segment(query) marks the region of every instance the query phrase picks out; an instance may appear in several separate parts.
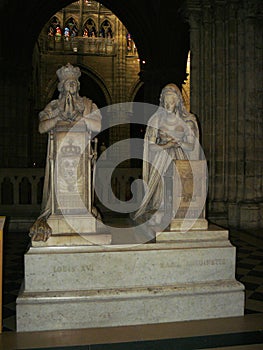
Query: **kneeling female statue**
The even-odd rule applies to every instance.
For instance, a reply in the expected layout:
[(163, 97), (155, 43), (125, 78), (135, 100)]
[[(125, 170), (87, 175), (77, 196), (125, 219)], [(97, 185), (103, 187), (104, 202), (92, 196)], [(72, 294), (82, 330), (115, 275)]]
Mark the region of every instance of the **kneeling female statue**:
[(143, 172), (143, 178), (146, 190), (142, 203), (140, 207), (133, 217), (134, 219), (139, 221), (140, 219), (147, 220), (159, 209), (164, 205), (164, 198), (163, 187), (161, 183), (161, 179), (167, 171), (170, 165), (173, 160), (200, 160), (199, 131), (195, 116), (187, 111), (184, 105), (182, 95), (178, 87), (174, 84), (168, 84), (163, 89), (160, 96), (160, 105), (155, 114), (149, 120), (144, 139)]

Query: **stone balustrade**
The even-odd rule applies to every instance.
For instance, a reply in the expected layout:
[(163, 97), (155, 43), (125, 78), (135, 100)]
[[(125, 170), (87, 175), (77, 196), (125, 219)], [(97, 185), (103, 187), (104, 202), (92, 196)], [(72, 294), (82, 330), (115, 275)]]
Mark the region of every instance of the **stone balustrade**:
[(0, 195), (0, 209), (1, 215), (6, 215), (9, 229), (14, 230), (22, 230), (28, 227), (38, 215), (40, 212), (40, 208), (42, 197), (42, 193), (44, 177), (44, 169), (40, 168), (4, 168), (0, 170), (0, 186), (1, 190)]
[[(29, 228), (40, 213), (41, 207), (42, 195), (44, 179), (44, 168), (2, 168), (0, 171), (0, 214), (6, 216), (8, 229), (14, 231), (14, 230), (19, 231), (28, 230)], [(134, 168), (119, 168), (113, 175), (111, 181), (112, 190), (115, 196), (122, 201), (126, 201), (131, 199), (132, 195), (130, 188), (133, 180), (139, 178), (142, 169)], [(111, 201), (112, 196), (108, 186), (104, 186), (102, 184), (98, 186), (103, 204), (108, 203)], [(140, 203), (142, 196), (142, 190), (140, 186), (135, 186), (134, 201)], [(97, 205), (102, 207), (105, 210), (109, 210), (96, 199)]]
[(59, 38), (53, 37), (48, 37), (45, 43), (45, 47), (46, 51), (51, 52), (53, 51), (58, 52), (78, 53), (87, 54), (107, 55), (111, 56), (116, 54), (117, 50), (117, 44), (113, 41), (115, 40), (110, 38), (82, 37), (72, 37), (67, 40), (62, 37), (58, 39)]

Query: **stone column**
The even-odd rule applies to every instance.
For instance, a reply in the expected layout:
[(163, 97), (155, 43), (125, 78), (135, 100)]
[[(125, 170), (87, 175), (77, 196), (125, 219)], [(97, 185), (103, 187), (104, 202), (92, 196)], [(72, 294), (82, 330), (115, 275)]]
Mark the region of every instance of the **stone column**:
[(212, 105), (212, 120), (214, 128), (214, 135), (212, 135), (214, 139), (214, 144), (212, 157), (214, 169), (214, 180), (213, 187), (214, 189), (213, 198), (211, 198), (211, 209), (220, 213), (225, 212), (226, 186), (226, 178), (227, 150), (228, 149), (226, 137), (227, 129), (228, 114), (226, 102), (226, 91), (228, 88), (226, 81), (227, 77), (226, 72), (226, 45), (224, 32), (225, 30), (225, 11), (226, 1), (219, 1), (215, 2), (213, 10), (214, 14), (212, 30), (212, 41), (214, 44), (212, 61), (213, 59), (213, 75), (212, 79), (213, 85), (213, 90)]
[(79, 9), (80, 7), (79, 14), (79, 36), (82, 36), (83, 22), (83, 12), (84, 4), (84, 0), (80, 0), (79, 4), (80, 3)]
[(239, 48), (239, 67), (245, 67), (240, 72), (239, 76), (244, 82), (244, 88), (239, 100), (239, 114), (243, 115), (244, 120), (243, 129), (243, 160), (240, 165), (243, 176), (243, 180), (239, 187), (239, 208), (240, 206), (239, 223), (241, 227), (262, 227), (262, 221), (260, 215), (260, 208), (262, 201), (263, 194), (262, 189), (262, 171), (263, 153), (262, 138), (263, 134), (262, 111), (262, 40), (263, 33), (260, 18), (260, 6), (259, 2), (245, 0), (242, 15), (242, 20), (239, 24), (243, 30), (240, 33), (241, 44)]
[[(126, 34), (125, 29), (121, 22), (117, 18), (116, 25), (116, 42), (118, 43), (117, 52), (117, 56), (115, 61), (114, 70), (113, 100), (115, 103), (119, 103), (127, 102), (126, 95)], [(120, 140), (130, 138), (130, 129), (128, 124), (129, 122), (129, 113), (124, 106), (118, 105), (120, 106), (112, 106), (108, 108), (109, 116), (110, 120), (112, 121), (111, 125), (116, 125), (111, 128), (109, 132), (110, 144), (112, 145)], [(121, 158), (124, 153), (127, 154), (128, 150), (122, 150), (118, 144), (112, 147), (114, 148), (110, 155), (111, 158), (116, 159)]]
[[(258, 21), (259, 5), (257, 1), (232, 1), (187, 0), (190, 29), (191, 65), (191, 109), (199, 118), (202, 131), (202, 141), (209, 168), (209, 214), (215, 218), (214, 213), (221, 218), (221, 223), (237, 226), (245, 226), (253, 221), (253, 226), (258, 226), (260, 221), (260, 198), (262, 198), (262, 169), (259, 165), (262, 161), (262, 121), (259, 114), (262, 109), (262, 102), (260, 98), (260, 81), (262, 81), (261, 69), (262, 55), (258, 48), (262, 46), (262, 29)], [(243, 212), (249, 213), (247, 219)]]
[(244, 142), (243, 138), (244, 134), (244, 116), (240, 109), (242, 104), (241, 100), (242, 92), (244, 88), (244, 80), (239, 69), (237, 71), (238, 63), (240, 59), (240, 49), (238, 46), (238, 42), (242, 43), (242, 29), (240, 20), (237, 20), (241, 14), (238, 10), (239, 6), (239, 2), (232, 1), (227, 10), (227, 16), (226, 29), (228, 33), (227, 40), (227, 74), (228, 92), (226, 98), (227, 98), (226, 102), (228, 106), (229, 117), (228, 124), (228, 185), (228, 221), (230, 225), (236, 226), (239, 222), (239, 211), (236, 203), (240, 201), (242, 197), (242, 192), (244, 176), (241, 164), (243, 162), (244, 146)]
[(187, 1), (188, 9), (188, 18), (190, 26), (190, 58), (191, 62), (190, 69), (191, 80), (190, 93), (191, 108), (192, 112), (199, 116), (200, 116), (200, 96), (197, 92), (199, 88), (198, 84), (201, 80), (200, 67), (201, 57), (200, 47), (201, 49), (201, 23), (200, 25), (201, 18), (201, 14), (200, 1), (195, 1)]
[(116, 22), (116, 42), (118, 43), (116, 64), (115, 69), (115, 83), (113, 95), (114, 95), (114, 101), (117, 103), (126, 101), (125, 100), (126, 95), (125, 86), (125, 82), (126, 76), (125, 78), (126, 64), (126, 36), (125, 29), (119, 19)]
[(190, 53), (191, 65), (190, 74), (191, 78), (190, 95), (191, 106), (190, 110), (196, 115), (200, 123), (201, 135), (200, 142), (204, 150), (208, 165), (209, 176), (208, 180), (209, 196), (209, 201), (214, 200), (215, 196), (214, 178), (216, 174), (215, 169), (215, 137), (216, 123), (214, 110), (215, 106), (214, 102), (215, 96), (214, 92), (215, 84), (213, 77), (215, 64), (215, 43), (213, 43), (213, 12), (209, 1), (188, 1), (188, 12), (190, 28)]

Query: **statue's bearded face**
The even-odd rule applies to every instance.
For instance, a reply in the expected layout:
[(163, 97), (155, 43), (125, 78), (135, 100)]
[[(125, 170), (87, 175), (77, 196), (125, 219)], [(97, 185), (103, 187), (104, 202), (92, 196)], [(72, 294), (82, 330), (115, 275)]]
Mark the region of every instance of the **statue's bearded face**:
[(64, 85), (64, 89), (66, 93), (75, 94), (77, 92), (78, 88), (78, 84), (76, 80), (72, 79), (68, 79), (68, 81), (67, 79)]
[(180, 101), (179, 97), (175, 94), (167, 93), (164, 97), (164, 108), (170, 113), (174, 112), (177, 108), (177, 105), (178, 107)]

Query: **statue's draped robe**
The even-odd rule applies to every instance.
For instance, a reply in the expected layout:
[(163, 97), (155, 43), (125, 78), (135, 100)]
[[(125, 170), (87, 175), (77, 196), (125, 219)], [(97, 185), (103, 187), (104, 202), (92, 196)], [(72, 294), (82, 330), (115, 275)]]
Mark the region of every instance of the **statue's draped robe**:
[[(54, 156), (54, 150), (52, 149), (51, 136), (51, 130), (48, 134), (48, 141), (46, 162), (45, 171), (44, 185), (43, 190), (43, 195), (41, 209), (41, 213), (38, 219), (46, 219), (50, 216), (52, 208), (51, 185), (51, 160)], [(91, 119), (101, 121), (101, 115), (96, 105), (89, 99), (85, 97), (81, 97), (80, 103), (83, 105), (82, 110), (84, 106), (83, 115), (83, 121)], [(52, 112), (57, 108), (59, 100), (53, 100), (48, 104), (42, 112), (40, 112), (40, 121), (50, 119), (54, 116)], [(55, 161), (55, 159), (52, 160)]]
[(200, 155), (199, 136), (198, 127), (195, 116), (190, 114), (184, 118), (177, 117), (172, 132), (173, 136), (175, 136), (183, 142), (187, 142), (187, 138), (193, 136), (194, 140), (194, 147), (192, 151), (186, 151), (181, 147), (172, 147), (167, 149), (151, 150), (151, 144), (161, 145), (166, 143), (166, 141), (160, 137), (160, 126), (162, 119), (166, 112), (163, 108), (160, 108), (149, 120), (144, 139), (143, 168), (143, 178), (145, 185), (145, 194), (140, 207), (133, 217), (136, 220), (141, 217), (145, 216), (148, 220), (147, 213), (151, 215), (163, 205), (163, 186), (162, 179), (168, 168), (173, 160), (198, 160)]

